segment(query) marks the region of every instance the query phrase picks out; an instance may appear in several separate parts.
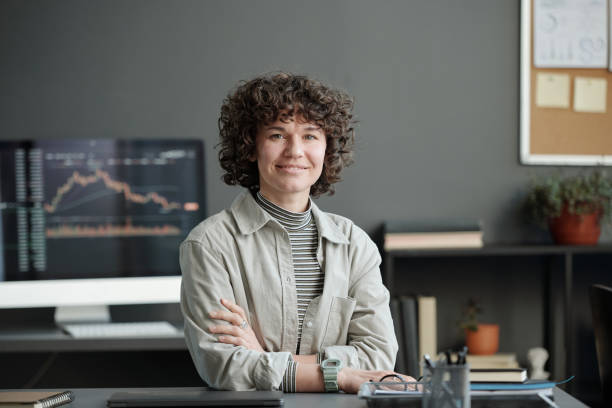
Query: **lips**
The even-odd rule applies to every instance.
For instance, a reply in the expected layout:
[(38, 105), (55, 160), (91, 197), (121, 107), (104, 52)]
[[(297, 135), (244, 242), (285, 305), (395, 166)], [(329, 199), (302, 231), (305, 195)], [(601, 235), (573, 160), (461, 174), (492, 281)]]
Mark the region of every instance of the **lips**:
[(277, 168), (288, 170), (306, 170), (307, 168), (307, 167), (296, 165), (276, 165)]

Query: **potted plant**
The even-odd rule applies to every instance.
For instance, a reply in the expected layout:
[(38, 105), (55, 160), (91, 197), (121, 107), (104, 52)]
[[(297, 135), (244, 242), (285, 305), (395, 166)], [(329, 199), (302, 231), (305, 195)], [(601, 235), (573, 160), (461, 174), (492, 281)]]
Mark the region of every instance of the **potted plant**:
[(463, 313), (463, 320), (459, 323), (464, 332), (466, 341), (466, 345), (470, 354), (481, 355), (488, 355), (496, 353), (499, 348), (499, 324), (487, 324), (479, 322), (478, 316), (483, 310), (475, 299), (470, 298), (464, 308)]
[(599, 169), (591, 173), (568, 176), (557, 174), (541, 179), (533, 181), (527, 197), (526, 204), (533, 220), (542, 226), (548, 227), (554, 240), (557, 244), (573, 245), (593, 245), (597, 243), (601, 230), (602, 223), (608, 222), (612, 213), (612, 182), (603, 171)]

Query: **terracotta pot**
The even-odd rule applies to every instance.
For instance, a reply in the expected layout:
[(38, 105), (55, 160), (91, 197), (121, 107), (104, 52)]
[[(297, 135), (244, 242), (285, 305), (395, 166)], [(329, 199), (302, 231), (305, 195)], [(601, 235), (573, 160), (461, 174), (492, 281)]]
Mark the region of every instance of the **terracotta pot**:
[(563, 245), (593, 245), (597, 244), (601, 231), (600, 222), (600, 213), (596, 211), (590, 214), (582, 214), (578, 215), (569, 213), (565, 207), (564, 207), (560, 216), (550, 220), (549, 225), (551, 234), (555, 243)]
[(474, 331), (469, 329), (465, 329), (466, 341), (466, 346), (467, 344), (469, 354), (484, 355), (490, 355), (496, 353), (499, 348), (499, 325), (495, 324), (478, 324), (478, 330)]

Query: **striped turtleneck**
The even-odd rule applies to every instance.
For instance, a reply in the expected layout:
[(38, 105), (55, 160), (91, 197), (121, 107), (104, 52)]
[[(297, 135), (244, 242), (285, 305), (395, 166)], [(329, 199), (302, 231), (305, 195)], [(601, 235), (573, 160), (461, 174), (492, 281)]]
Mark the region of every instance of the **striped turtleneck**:
[(298, 337), (296, 354), (299, 354), (304, 317), (311, 300), (320, 295), (323, 290), (324, 274), (317, 260), (316, 255), (318, 243), (318, 231), (313, 218), (310, 204), (306, 211), (297, 213), (288, 211), (269, 201), (258, 191), (256, 195), (256, 200), (259, 205), (283, 226), (289, 235), (292, 254), (294, 274), (296, 285), (298, 321)]

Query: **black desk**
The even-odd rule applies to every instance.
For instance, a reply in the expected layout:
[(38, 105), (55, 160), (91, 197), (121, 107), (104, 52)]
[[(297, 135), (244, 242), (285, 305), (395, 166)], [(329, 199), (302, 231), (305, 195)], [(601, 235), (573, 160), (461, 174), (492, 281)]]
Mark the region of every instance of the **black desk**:
[[(284, 406), (288, 408), (311, 408), (315, 407), (320, 408), (364, 408), (368, 406), (365, 401), (358, 399), (356, 395), (344, 394), (328, 394), (321, 393), (317, 394), (284, 394)], [(120, 389), (72, 389), (75, 395), (75, 401), (65, 407), (84, 408), (106, 408), (106, 399), (115, 392), (119, 391), (142, 390), (142, 388)], [(554, 392), (555, 401), (560, 408), (587, 407), (578, 400), (561, 390), (556, 388)]]
[[(170, 337), (148, 338), (111, 338), (75, 339), (54, 327), (51, 326), (37, 329), (0, 327), (0, 366), (12, 367), (12, 370), (0, 370), (0, 388), (11, 388), (116, 387), (163, 386), (196, 386), (202, 384), (188, 352), (182, 333)], [(91, 370), (92, 366), (97, 367), (97, 371)]]

